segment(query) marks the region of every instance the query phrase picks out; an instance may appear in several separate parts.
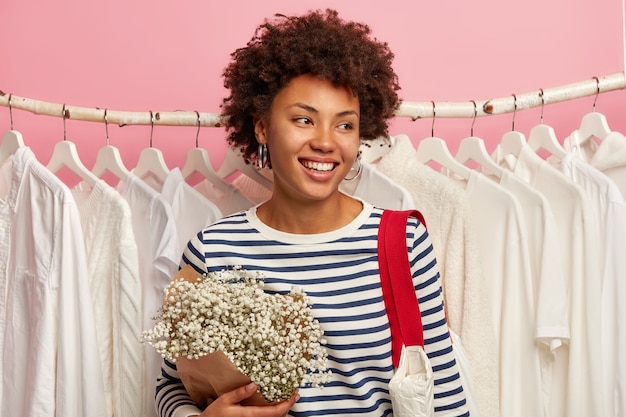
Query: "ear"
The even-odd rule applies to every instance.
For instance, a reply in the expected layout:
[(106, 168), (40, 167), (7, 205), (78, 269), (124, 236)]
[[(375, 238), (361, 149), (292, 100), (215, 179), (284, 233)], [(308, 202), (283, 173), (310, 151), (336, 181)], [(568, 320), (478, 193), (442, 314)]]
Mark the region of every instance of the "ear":
[(268, 140), (267, 139), (267, 124), (263, 118), (255, 118), (254, 123), (254, 128), (255, 136), (257, 140), (260, 144), (267, 144)]

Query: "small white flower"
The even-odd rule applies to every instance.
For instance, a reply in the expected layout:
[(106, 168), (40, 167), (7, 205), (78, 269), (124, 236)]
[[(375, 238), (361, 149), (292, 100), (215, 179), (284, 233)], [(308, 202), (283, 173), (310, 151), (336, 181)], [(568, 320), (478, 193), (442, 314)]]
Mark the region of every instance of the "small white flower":
[(330, 380), (322, 329), (312, 313), (309, 300), (302, 288), (293, 287), (287, 295), (268, 294), (263, 291), (263, 275), (259, 272), (249, 272), (238, 266), (229, 269), (206, 275), (192, 283), (182, 279), (172, 281), (164, 293), (164, 303), (160, 309), (153, 328), (142, 333), (142, 341), (151, 345), (164, 357), (172, 361), (179, 357), (196, 358), (220, 350), (245, 374), (259, 385), (260, 391), (269, 402), (288, 398), (299, 385), (319, 387)]

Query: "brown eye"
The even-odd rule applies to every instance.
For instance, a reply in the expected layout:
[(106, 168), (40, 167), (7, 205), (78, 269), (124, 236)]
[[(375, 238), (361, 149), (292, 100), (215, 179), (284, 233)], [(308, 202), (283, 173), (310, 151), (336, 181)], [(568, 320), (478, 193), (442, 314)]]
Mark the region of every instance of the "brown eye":
[(311, 124), (311, 119), (310, 119), (307, 117), (299, 117), (294, 119), (295, 122), (303, 124)]

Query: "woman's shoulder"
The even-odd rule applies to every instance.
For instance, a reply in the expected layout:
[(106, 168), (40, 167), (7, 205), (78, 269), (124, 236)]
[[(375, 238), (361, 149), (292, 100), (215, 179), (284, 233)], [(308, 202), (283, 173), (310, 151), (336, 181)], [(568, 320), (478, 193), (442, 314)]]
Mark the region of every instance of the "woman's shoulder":
[(212, 223), (206, 226), (201, 230), (199, 234), (208, 233), (226, 229), (233, 229), (238, 228), (245, 227), (247, 220), (247, 214), (249, 210), (244, 210), (227, 215), (218, 219)]

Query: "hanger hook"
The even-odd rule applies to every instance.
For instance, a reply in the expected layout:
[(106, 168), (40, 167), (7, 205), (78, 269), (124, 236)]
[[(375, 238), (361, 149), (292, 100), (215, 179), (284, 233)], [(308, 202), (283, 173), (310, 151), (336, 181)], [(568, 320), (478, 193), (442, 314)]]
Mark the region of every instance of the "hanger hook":
[(512, 95), (514, 100), (514, 107), (512, 121), (512, 131), (515, 131), (515, 119), (517, 108), (517, 99), (516, 94), (513, 93)]
[(541, 99), (541, 107), (540, 120), (540, 124), (543, 124), (543, 115), (545, 102), (544, 99), (544, 93), (543, 88), (540, 88), (540, 92), (539, 95)]
[(63, 127), (63, 131), (64, 137), (63, 135), (63, 140), (66, 141), (66, 105), (64, 102), (62, 109)]
[(108, 147), (109, 144), (109, 140), (108, 125), (108, 119), (107, 110), (105, 107), (104, 112), (104, 120), (106, 136), (106, 141), (105, 143)]
[(150, 140), (149, 145), (151, 149), (153, 145), (153, 143), (152, 139), (153, 139), (154, 120), (154, 116), (152, 111), (150, 110), (151, 128), (150, 133)]
[(8, 102), (10, 117), (10, 130), (13, 130), (13, 124), (12, 105), (12, 93), (9, 93)]
[(200, 115), (198, 111), (195, 111), (195, 112), (197, 116), (197, 122), (198, 122), (197, 126), (197, 130), (195, 142), (196, 148), (200, 147), (199, 146), (199, 141), (198, 141), (200, 130), (201, 124)]
[(600, 88), (599, 81), (598, 77), (595, 76), (593, 77), (596, 81), (596, 92), (592, 108), (595, 113), (596, 110), (596, 103), (598, 96), (600, 92)]
[(434, 126), (436, 115), (436, 109), (435, 102), (431, 100), (433, 112), (433, 118), (431, 126), (431, 137), (434, 137)]
[(474, 136), (473, 131), (474, 124), (477, 116), (477, 106), (475, 101), (474, 100), (470, 100), (470, 102), (472, 102), (474, 106), (474, 114), (472, 124), (470, 130), (470, 136)]

